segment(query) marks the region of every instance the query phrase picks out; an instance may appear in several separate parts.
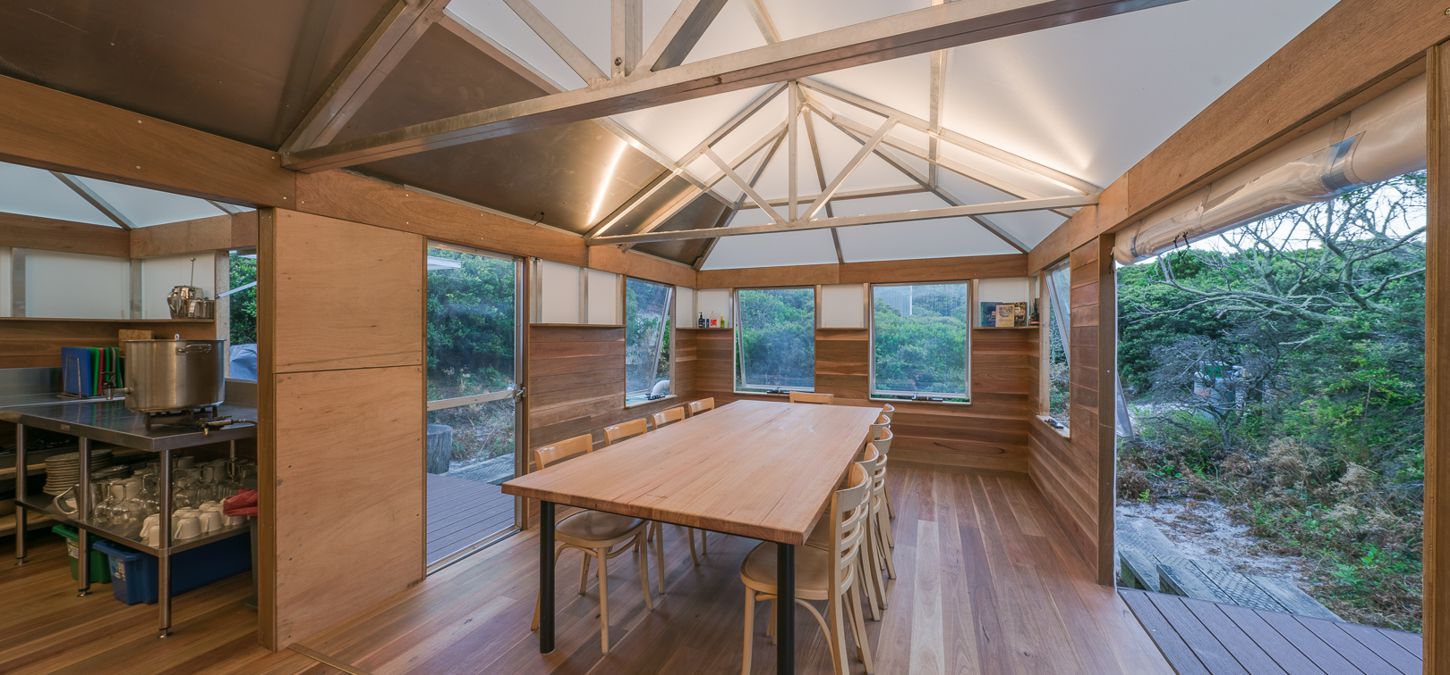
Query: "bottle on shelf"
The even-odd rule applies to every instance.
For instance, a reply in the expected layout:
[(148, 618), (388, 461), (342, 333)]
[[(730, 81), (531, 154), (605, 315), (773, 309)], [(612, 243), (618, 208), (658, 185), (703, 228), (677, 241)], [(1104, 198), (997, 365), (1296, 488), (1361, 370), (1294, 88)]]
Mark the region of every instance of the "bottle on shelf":
[(698, 324), (698, 328), (707, 328), (707, 321), (704, 316), (702, 311), (699, 315)]

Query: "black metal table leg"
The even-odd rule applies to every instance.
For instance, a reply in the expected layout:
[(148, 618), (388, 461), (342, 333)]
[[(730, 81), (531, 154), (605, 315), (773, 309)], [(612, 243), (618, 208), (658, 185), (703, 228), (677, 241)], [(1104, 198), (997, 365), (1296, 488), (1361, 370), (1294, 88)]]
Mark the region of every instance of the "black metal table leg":
[(783, 675), (795, 672), (794, 620), (795, 606), (795, 576), (794, 559), (795, 549), (793, 545), (777, 544), (777, 587), (776, 615), (777, 619), (776, 632), (778, 642), (777, 647), (777, 672)]
[(554, 566), (555, 528), (555, 504), (547, 501), (540, 501), (540, 547), (539, 551), (540, 581), (540, 624), (539, 637), (541, 654), (554, 651), (555, 609), (555, 570)]

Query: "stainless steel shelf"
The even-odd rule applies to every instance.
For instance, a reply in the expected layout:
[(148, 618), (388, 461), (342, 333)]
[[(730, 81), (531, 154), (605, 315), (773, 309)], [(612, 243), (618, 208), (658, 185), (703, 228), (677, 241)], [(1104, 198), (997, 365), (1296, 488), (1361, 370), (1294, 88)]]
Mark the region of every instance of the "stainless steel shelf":
[(43, 501), (30, 497), (23, 500), (17, 500), (17, 505), (42, 514), (57, 522), (85, 529), (90, 533), (134, 550), (160, 557), (165, 551), (174, 554), (247, 533), (250, 527), (245, 524), (223, 528), (215, 532), (194, 538), (174, 541), (169, 548), (151, 546), (142, 541), (121, 534), (102, 526), (83, 521), (62, 512), (54, 506), (52, 499), (48, 497)]

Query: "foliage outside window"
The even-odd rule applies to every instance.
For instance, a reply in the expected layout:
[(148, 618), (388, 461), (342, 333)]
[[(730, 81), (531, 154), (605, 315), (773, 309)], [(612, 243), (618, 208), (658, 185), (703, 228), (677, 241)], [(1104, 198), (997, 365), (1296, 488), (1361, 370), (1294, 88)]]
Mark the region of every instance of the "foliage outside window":
[[(1137, 436), (1119, 441), (1117, 489), (1120, 517), (1145, 515), (1161, 522), (1170, 537), (1216, 520), (1243, 532), (1253, 549), (1285, 556), (1267, 566), (1291, 571), (1293, 583), (1347, 621), (1419, 632), (1421, 620), (1425, 458), (1424, 427), (1427, 182), (1425, 172), (1416, 172), (1281, 212), (1118, 271), (1119, 368)], [(1261, 559), (1226, 551), (1221, 562), (1232, 567), (1264, 565)]]
[[(443, 459), (430, 456), (430, 472), (455, 471), (496, 458), (511, 457), (515, 450), (515, 382), (517, 265), (514, 260), (435, 246), (428, 251), (426, 332), (429, 441), (430, 450), (446, 445), (449, 451)], [(502, 459), (501, 472), (512, 476), (513, 464)], [(441, 434), (448, 436), (446, 441), (433, 438)]]
[[(257, 381), (257, 302), (258, 294), (256, 285), (228, 296), (229, 353), (228, 377), (234, 380)], [(257, 282), (257, 262), (255, 254), (248, 254), (237, 251), (229, 251), (228, 268), (229, 284), (226, 290), (236, 289)]]
[(1045, 414), (1054, 425), (1063, 430), (1069, 429), (1070, 372), (1069, 351), (1071, 330), (1070, 319), (1070, 271), (1068, 261), (1063, 262), (1047, 270), (1044, 275), (1048, 300), (1046, 304), (1047, 324), (1046, 345), (1047, 349), (1046, 370), (1047, 378)]
[(625, 317), (626, 403), (663, 398), (672, 393), (672, 327), (673, 287), (633, 278), (626, 278)]
[(773, 289), (741, 289), (736, 292), (736, 306), (737, 324), (735, 333), (736, 369), (735, 387), (738, 392), (779, 393), (792, 390), (807, 391), (814, 389), (815, 292), (813, 288), (777, 288)]
[(872, 287), (872, 396), (878, 398), (963, 402), (969, 402), (967, 354), (968, 340), (968, 283), (881, 285)]

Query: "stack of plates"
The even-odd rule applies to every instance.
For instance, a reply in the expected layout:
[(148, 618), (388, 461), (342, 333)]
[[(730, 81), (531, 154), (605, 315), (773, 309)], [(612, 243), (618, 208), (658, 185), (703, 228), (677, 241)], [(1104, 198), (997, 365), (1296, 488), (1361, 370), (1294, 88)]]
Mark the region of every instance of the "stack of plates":
[[(46, 481), (43, 490), (46, 494), (55, 495), (62, 494), (71, 487), (79, 483), (80, 473), (80, 458), (78, 453), (73, 452), (49, 456), (45, 461)], [(111, 449), (98, 449), (91, 452), (91, 470), (93, 472), (112, 466)]]

